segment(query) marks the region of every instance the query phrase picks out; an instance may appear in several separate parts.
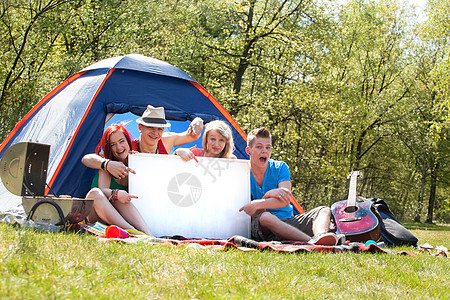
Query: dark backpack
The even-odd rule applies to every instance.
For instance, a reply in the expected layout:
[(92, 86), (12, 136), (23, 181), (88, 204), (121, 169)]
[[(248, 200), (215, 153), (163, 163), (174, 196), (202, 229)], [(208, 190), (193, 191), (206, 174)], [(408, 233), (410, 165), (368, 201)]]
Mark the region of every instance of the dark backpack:
[(375, 214), (379, 220), (380, 226), (381, 238), (384, 243), (389, 246), (394, 245), (408, 245), (417, 246), (418, 239), (410, 232), (403, 226), (400, 223), (395, 217), (388, 207), (387, 203), (383, 199), (372, 198), (371, 200), (375, 209)]

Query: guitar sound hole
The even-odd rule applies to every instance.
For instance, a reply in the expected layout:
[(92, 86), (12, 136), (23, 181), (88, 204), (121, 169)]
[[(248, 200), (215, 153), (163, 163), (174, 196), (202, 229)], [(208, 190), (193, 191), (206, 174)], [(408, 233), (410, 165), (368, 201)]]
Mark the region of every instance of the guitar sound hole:
[(353, 213), (358, 210), (357, 206), (349, 206), (347, 207), (346, 207), (344, 211), (347, 213)]

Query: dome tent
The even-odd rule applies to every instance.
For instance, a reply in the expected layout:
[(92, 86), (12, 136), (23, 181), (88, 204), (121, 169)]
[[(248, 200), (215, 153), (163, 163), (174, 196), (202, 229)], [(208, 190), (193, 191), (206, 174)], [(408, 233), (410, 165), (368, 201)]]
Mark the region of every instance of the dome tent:
[[(47, 175), (47, 183), (57, 195), (69, 195), (83, 198), (88, 191), (95, 171), (84, 166), (80, 159), (87, 153), (93, 153), (102, 136), (106, 118), (110, 114), (122, 114), (131, 112), (137, 116), (141, 115), (149, 104), (156, 107), (161, 106), (165, 107), (166, 118), (170, 121), (188, 121), (200, 116), (206, 123), (219, 118), (231, 125), (236, 148), (235, 155), (239, 158), (249, 158), (245, 152), (246, 142), (246, 135), (229, 113), (199, 84), (184, 72), (169, 64), (159, 60), (135, 54), (106, 59), (96, 63), (78, 72), (63, 82), (32, 108), (28, 113), (16, 126), (0, 146), (0, 159), (9, 147), (19, 142), (30, 141), (51, 145)], [(11, 193), (0, 182), (0, 210), (11, 208), (21, 203), (21, 198)]]

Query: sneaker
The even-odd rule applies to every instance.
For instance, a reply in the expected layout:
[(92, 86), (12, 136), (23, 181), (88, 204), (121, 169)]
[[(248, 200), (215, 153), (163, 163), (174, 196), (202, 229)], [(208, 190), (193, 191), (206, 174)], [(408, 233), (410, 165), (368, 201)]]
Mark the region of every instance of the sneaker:
[(338, 237), (334, 233), (330, 232), (326, 233), (323, 233), (316, 235), (310, 240), (307, 242), (314, 245), (316, 245), (335, 246), (336, 245), (338, 241)]
[(343, 234), (339, 234), (335, 235), (337, 236), (337, 241), (336, 245), (345, 245), (346, 243), (346, 236)]

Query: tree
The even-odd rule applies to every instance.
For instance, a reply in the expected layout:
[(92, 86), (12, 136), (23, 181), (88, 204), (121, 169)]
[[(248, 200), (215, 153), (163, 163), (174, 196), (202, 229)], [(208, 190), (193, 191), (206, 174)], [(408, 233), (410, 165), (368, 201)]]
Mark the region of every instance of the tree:
[(12, 1), (6, 0), (1, 3), (0, 23), (1, 29), (0, 34), (3, 43), (0, 47), (3, 57), (0, 67), (1, 83), (0, 99), (1, 129), (0, 136), (4, 138), (18, 120), (25, 115), (36, 102), (63, 80), (86, 65), (106, 56), (111, 52), (109, 46), (114, 35), (113, 29), (128, 3), (120, 0), (91, 1), (75, 0), (52, 0)]
[[(436, 192), (440, 184), (443, 188), (448, 190), (448, 172), (442, 172), (442, 168), (447, 169), (449, 156), (448, 155), (449, 144), (448, 139), (448, 131), (450, 123), (449, 104), (450, 88), (450, 79), (449, 70), (450, 62), (449, 58), (450, 50), (450, 27), (448, 23), (449, 19), (449, 1), (429, 1), (428, 7), (429, 15), (429, 19), (424, 25), (421, 30), (423, 52), (429, 55), (424, 57), (429, 58), (423, 64), (427, 68), (425, 72), (419, 72), (419, 80), (425, 87), (430, 95), (429, 108), (424, 122), (427, 128), (427, 148), (432, 148), (427, 153), (427, 169), (430, 180), (430, 185), (427, 216), (426, 221), (430, 224), (433, 220), (433, 212), (436, 205), (440, 205), (436, 200)], [(421, 201), (419, 201), (419, 210), (415, 219), (419, 221)]]
[[(0, 69), (1, 79), (0, 102), (0, 110), (5, 117), (0, 120), (2, 129), (10, 129), (13, 123), (30, 108), (29, 98), (34, 99), (39, 91), (38, 74), (42, 71), (60, 32), (54, 28), (48, 27), (55, 12), (69, 2), (68, 0), (28, 1), (6, 1), (1, 2), (0, 23), (1, 28), (0, 32), (2, 41), (1, 50), (3, 59)], [(2, 130), (1, 137), (6, 134)], [(42, 29), (43, 34), (39, 34)]]

